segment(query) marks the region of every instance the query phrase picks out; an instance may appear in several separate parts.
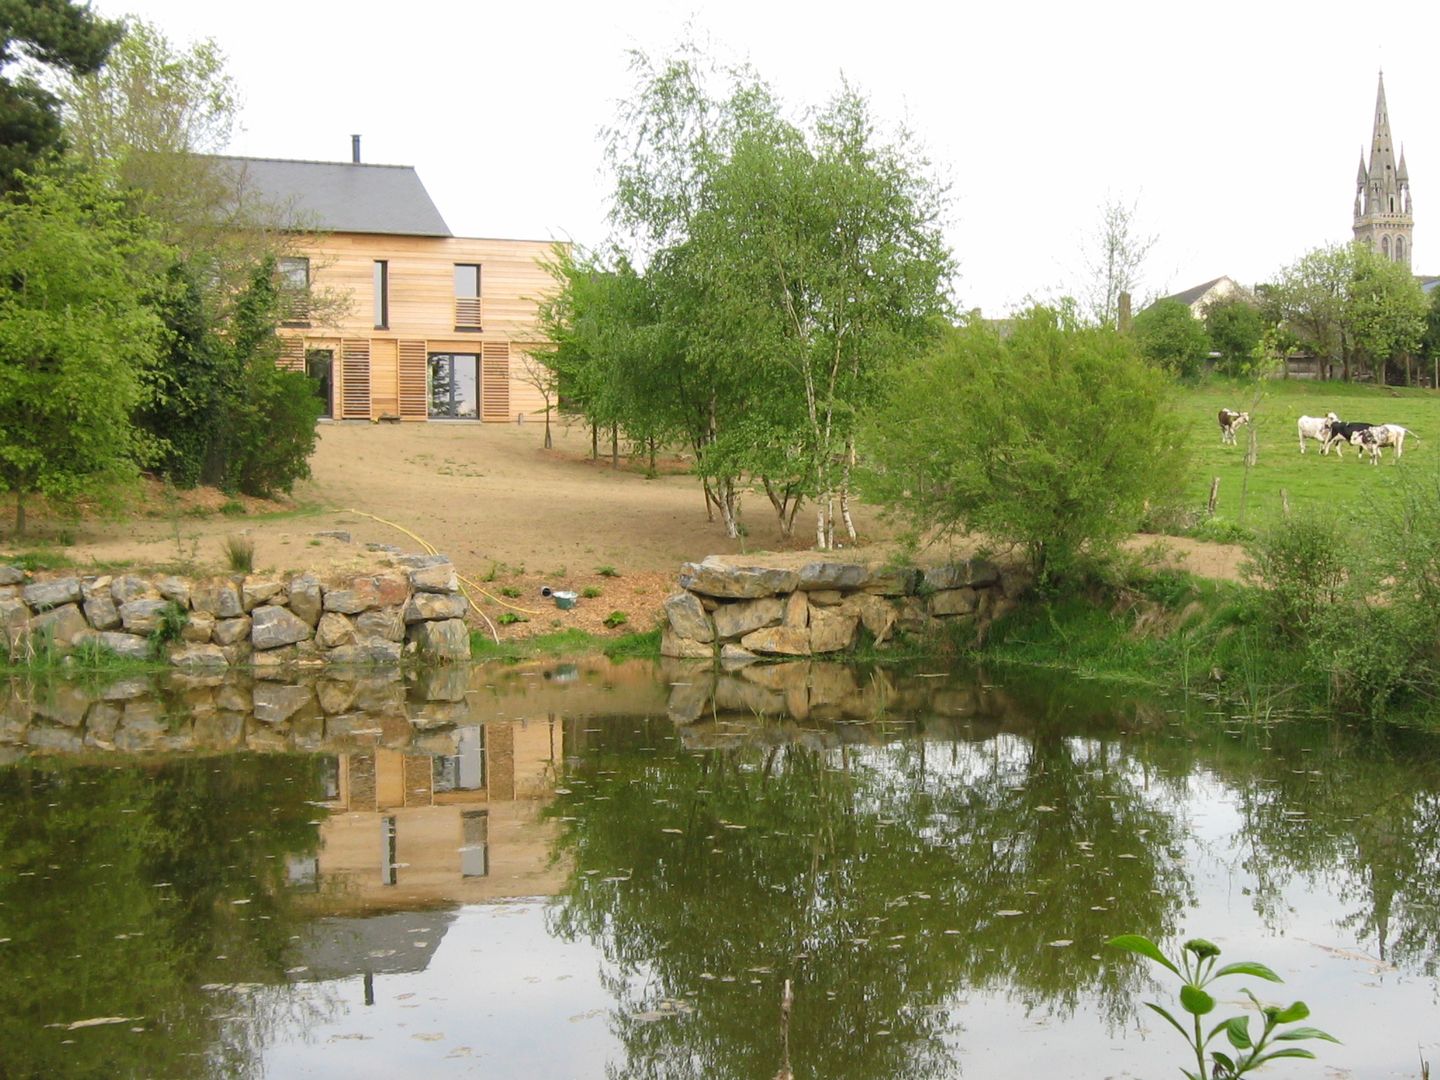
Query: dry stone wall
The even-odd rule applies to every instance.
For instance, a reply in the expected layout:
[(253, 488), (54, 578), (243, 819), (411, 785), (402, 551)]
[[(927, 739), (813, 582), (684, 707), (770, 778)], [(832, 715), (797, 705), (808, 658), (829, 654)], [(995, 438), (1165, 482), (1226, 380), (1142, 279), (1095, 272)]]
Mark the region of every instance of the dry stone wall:
[(981, 559), (924, 567), (898, 567), (880, 562), (835, 560), (812, 554), (744, 558), (716, 556), (682, 566), (679, 591), (666, 599), (661, 645), (662, 656), (685, 659), (714, 659), (736, 663), (843, 652), (855, 646), (861, 626), (881, 645), (899, 633), (926, 633), (946, 621), (961, 620), (975, 624), (978, 633), (1010, 607), (1026, 583), (1018, 576)]
[(167, 646), (168, 662), (179, 668), (217, 669), (246, 664), (256, 667), (317, 664), (394, 663), (408, 657), (439, 662), (470, 658), (469, 634), (463, 618), (467, 607), (453, 564), (443, 555), (398, 555), (387, 568), (327, 581), (312, 573), (288, 575), (249, 574), (196, 579), (165, 575), (60, 576), (36, 581), (18, 567), (0, 565), (0, 633), (12, 662), (23, 662), (43, 639), (63, 653), (88, 644), (132, 659), (149, 659), (152, 639), (170, 610), (178, 609), (186, 614), (179, 640)]

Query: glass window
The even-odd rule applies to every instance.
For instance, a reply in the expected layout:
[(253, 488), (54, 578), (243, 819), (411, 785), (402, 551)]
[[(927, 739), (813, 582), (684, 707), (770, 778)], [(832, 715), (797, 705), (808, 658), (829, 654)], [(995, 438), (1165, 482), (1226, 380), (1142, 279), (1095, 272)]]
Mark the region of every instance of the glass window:
[(302, 292), (308, 289), (310, 282), (310, 268), (309, 259), (305, 257), (283, 257), (277, 260), (277, 268), (283, 284), (286, 288)]
[(375, 260), (373, 274), (374, 329), (388, 329), (388, 261), (382, 260)]
[(478, 419), (479, 409), (479, 358), (477, 354), (436, 353), (429, 356), (429, 416), (439, 418)]
[(276, 264), (279, 285), (281, 322), (287, 325), (298, 326), (308, 325), (309, 313), (310, 259), (303, 257), (281, 257)]
[(474, 298), (480, 296), (480, 266), (475, 264), (455, 264), (454, 271), (455, 297), (460, 298)]
[[(306, 373), (316, 383), (316, 391), (323, 405), (322, 417), (333, 417), (333, 349), (313, 349), (306, 352), (305, 365)], [(327, 799), (338, 796), (327, 795)]]

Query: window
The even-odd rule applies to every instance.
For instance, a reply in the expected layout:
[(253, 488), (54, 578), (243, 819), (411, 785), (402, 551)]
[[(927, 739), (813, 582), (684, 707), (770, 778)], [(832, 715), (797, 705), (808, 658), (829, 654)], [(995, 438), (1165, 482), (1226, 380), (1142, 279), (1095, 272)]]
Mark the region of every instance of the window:
[(1397, 237), (1395, 243), (1395, 260), (1398, 262), (1405, 262), (1405, 241), (1403, 237)]
[(477, 264), (454, 264), (455, 330), (460, 331), (479, 331), (482, 327), (481, 278), (481, 267)]
[(428, 386), (429, 416), (433, 418), (478, 419), (479, 393), (479, 358), (477, 354), (448, 353), (429, 354)]
[(461, 816), (462, 832), (462, 844), (460, 848), (462, 877), (481, 877), (488, 876), (488, 810), (464, 811)]
[(373, 287), (374, 329), (388, 329), (388, 260), (375, 260), (373, 266)]
[[(323, 410), (321, 416), (327, 418), (333, 417), (333, 365), (334, 355), (332, 349), (312, 349), (305, 352), (305, 372), (315, 383), (316, 392), (322, 403)], [(327, 798), (337, 797), (327, 795)]]
[(276, 263), (279, 280), (280, 303), (282, 324), (289, 326), (309, 326), (310, 260), (305, 257), (281, 257)]

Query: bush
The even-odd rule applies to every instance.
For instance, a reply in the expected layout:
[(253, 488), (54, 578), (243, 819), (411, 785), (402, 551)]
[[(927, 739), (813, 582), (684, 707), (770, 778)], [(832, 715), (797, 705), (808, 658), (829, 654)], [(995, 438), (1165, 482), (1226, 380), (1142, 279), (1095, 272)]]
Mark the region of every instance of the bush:
[(908, 519), (918, 531), (982, 532), (994, 543), (1022, 546), (1040, 583), (1051, 584), (1074, 566), (1082, 551), (1098, 555), (1134, 530), (1146, 509), (1175, 503), (1186, 468), (1185, 443), (1171, 401), (1170, 379), (1140, 358), (1131, 339), (1110, 330), (1078, 327), (1061, 313), (1037, 307), (1016, 318), (1008, 338), (978, 319), (948, 334), (939, 347), (896, 373), (864, 432), (864, 448), (871, 467), (860, 479), (868, 495)]
[(1134, 319), (1134, 334), (1141, 353), (1146, 359), (1181, 379), (1195, 379), (1201, 372), (1211, 346), (1204, 325), (1195, 318), (1186, 304), (1176, 300), (1162, 300), (1141, 311)]
[(628, 616), (624, 611), (614, 610), (603, 621), (604, 625), (609, 628), (614, 629), (619, 627), (628, 623)]
[(1341, 602), (1352, 570), (1351, 562), (1355, 531), (1349, 528), (1342, 534), (1339, 518), (1317, 513), (1301, 513), (1264, 532), (1247, 547), (1250, 560), (1243, 566), (1247, 577), (1261, 588), (1261, 603), (1271, 626), (1285, 639), (1295, 642), (1311, 637), (1320, 624), (1332, 620), (1336, 605)]
[(241, 573), (251, 573), (254, 569), (254, 540), (242, 535), (231, 535), (226, 538), (224, 548), (228, 567), (232, 572)]

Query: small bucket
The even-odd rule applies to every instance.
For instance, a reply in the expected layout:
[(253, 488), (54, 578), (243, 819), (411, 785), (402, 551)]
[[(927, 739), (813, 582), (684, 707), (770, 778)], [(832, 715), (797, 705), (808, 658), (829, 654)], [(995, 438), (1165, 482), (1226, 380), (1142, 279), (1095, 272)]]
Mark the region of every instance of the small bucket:
[(552, 596), (558, 609), (565, 610), (573, 609), (579, 594), (572, 591), (552, 591)]

